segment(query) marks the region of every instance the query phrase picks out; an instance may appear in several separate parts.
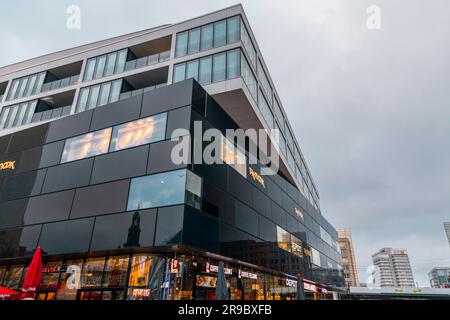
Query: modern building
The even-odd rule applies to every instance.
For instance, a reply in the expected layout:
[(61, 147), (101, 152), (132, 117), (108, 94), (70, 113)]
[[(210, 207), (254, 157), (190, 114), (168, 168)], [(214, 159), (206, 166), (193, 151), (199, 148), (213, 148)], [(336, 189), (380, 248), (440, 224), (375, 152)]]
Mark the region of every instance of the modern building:
[(430, 284), (432, 288), (450, 288), (450, 267), (436, 267), (431, 270), (428, 274), (429, 280), (430, 280)]
[(355, 254), (353, 246), (352, 238), (350, 229), (338, 229), (339, 243), (341, 254), (346, 286), (357, 287), (359, 286), (358, 272), (357, 271)]
[(450, 222), (444, 222), (444, 228), (446, 235), (446, 236), (448, 240), (450, 246)]
[(373, 263), (375, 267), (373, 274), (374, 283), (376, 287), (387, 287), (410, 288), (414, 288), (415, 285), (407, 251), (406, 249), (383, 248), (373, 255), (372, 256)]
[[(238, 5), (172, 25), (165, 25), (58, 52), (0, 68), (0, 284), (15, 289), (19, 288), (34, 249), (39, 245), (44, 253), (44, 272), (37, 299), (214, 299), (218, 263), (224, 262), (231, 299), (295, 299), (298, 281), (303, 281), (307, 297), (326, 297), (344, 282), (337, 232), (321, 213), (318, 192), (242, 7)], [(236, 148), (236, 143), (226, 139), (226, 129), (277, 129), (281, 132), (279, 140), (269, 139), (268, 144), (275, 146), (280, 158), (280, 168), (276, 175), (262, 175), (263, 154), (254, 165), (248, 160), (255, 157), (249, 142)], [(219, 145), (220, 163), (174, 161), (173, 152), (185, 138), (191, 137), (186, 156), (196, 155), (206, 145), (196, 137), (211, 128), (220, 130)], [(177, 129), (185, 129), (178, 142), (170, 139)]]
[(347, 294), (345, 298), (351, 300), (450, 300), (450, 289), (439, 288), (409, 288), (387, 287), (380, 288), (366, 287), (351, 287), (349, 294)]

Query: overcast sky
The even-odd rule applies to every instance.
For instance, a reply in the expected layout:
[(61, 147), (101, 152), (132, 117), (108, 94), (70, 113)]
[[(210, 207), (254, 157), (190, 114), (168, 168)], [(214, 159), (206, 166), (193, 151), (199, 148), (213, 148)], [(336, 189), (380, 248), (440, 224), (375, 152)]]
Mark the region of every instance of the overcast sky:
[[(371, 254), (383, 247), (404, 247), (408, 249), (416, 281), (422, 286), (429, 286), (427, 274), (433, 266), (450, 266), (450, 247), (445, 237), (442, 222), (450, 219), (450, 5), (449, 0), (371, 0), (281, 0), (244, 0), (243, 4), (271, 74), (319, 190), (323, 215), (336, 227), (351, 227), (361, 282), (367, 279), (366, 269), (371, 263)], [(5, 65), (66, 48), (167, 23), (177, 22), (229, 6), (238, 1), (189, 0), (105, 1), (22, 1), (0, 1), (0, 65)], [(66, 9), (71, 3), (81, 7), (81, 30), (66, 29)], [(366, 25), (368, 17), (366, 10), (369, 5), (377, 5), (381, 10), (381, 30), (369, 30)]]

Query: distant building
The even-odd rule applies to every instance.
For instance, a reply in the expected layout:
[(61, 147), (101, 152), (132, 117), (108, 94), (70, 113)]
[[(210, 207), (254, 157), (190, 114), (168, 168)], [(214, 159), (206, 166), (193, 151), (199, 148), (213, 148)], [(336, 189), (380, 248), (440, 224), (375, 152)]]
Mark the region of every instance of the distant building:
[(446, 234), (449, 244), (450, 246), (450, 222), (444, 222), (444, 227)]
[(357, 274), (356, 262), (352, 240), (351, 233), (350, 229), (342, 229), (338, 230), (339, 242), (341, 253), (346, 285), (354, 287), (358, 287), (359, 285), (358, 272)]
[(450, 267), (436, 267), (431, 270), (428, 274), (429, 280), (430, 280), (430, 284), (432, 288), (450, 288)]
[(376, 287), (392, 287), (411, 288), (415, 287), (413, 276), (408, 255), (406, 249), (383, 248), (373, 255), (372, 256), (373, 263), (375, 266), (375, 270), (373, 273), (374, 283)]

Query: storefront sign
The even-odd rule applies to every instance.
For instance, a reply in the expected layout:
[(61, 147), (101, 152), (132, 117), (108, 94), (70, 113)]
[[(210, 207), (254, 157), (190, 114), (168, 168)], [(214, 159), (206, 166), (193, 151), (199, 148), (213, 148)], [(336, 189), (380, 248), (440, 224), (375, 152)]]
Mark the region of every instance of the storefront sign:
[(302, 211), (299, 208), (295, 207), (294, 210), (297, 217), (298, 218), (302, 220), (304, 220), (304, 216)]
[[(209, 273), (218, 273), (218, 266), (214, 265), (211, 264), (207, 262), (206, 265), (206, 272)], [(224, 273), (227, 275), (232, 275), (232, 269), (230, 268), (224, 268)]]
[(255, 171), (250, 167), (249, 168), (249, 173), (253, 179), (255, 181), (259, 183), (264, 189), (266, 188), (265, 183), (265, 182), (264, 178)]
[(313, 292), (317, 292), (317, 288), (316, 285), (306, 282), (303, 282), (304, 288), (305, 290)]
[(6, 161), (1, 163), (0, 164), (0, 171), (7, 170), (15, 170), (15, 165), (16, 161)]
[(132, 294), (135, 297), (149, 297), (150, 295), (150, 289), (133, 289)]
[(203, 275), (197, 275), (196, 278), (196, 286), (199, 287), (214, 288), (216, 287), (217, 279), (216, 277), (207, 276)]
[(258, 277), (256, 273), (248, 272), (249, 271), (244, 271), (239, 269), (239, 270), (238, 274), (239, 278), (244, 278), (256, 280)]
[(297, 287), (297, 280), (292, 279), (288, 278), (286, 278), (286, 286), (291, 287), (295, 287), (293, 288)]

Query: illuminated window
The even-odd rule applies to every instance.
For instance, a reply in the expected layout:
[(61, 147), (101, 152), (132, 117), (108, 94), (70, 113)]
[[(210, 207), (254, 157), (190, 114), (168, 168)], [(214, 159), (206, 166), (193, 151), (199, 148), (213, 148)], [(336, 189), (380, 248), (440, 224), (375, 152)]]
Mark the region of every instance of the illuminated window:
[(291, 252), (295, 255), (301, 257), (302, 255), (302, 244), (301, 240), (300, 240), (294, 236), (291, 235), (291, 247), (292, 251)]
[(61, 163), (72, 161), (85, 158), (90, 157), (108, 152), (108, 149), (110, 141), (111, 132), (111, 128), (107, 128), (102, 130), (86, 134), (76, 137), (67, 140), (65, 144), (64, 150), (62, 156)]
[(233, 143), (224, 137), (222, 137), (222, 159), (225, 163), (229, 165), (244, 177), (247, 177), (246, 162), (246, 158), (245, 154), (235, 147)]
[(159, 141), (165, 139), (166, 117), (166, 113), (131, 122), (115, 127), (114, 126), (110, 150), (113, 151), (124, 149), (149, 143)]
[(103, 279), (103, 287), (113, 287), (124, 286), (126, 285), (128, 268), (129, 260), (129, 256), (121, 256), (117, 257), (111, 257), (106, 261), (106, 265), (104, 274)]
[(291, 242), (291, 237), (290, 233), (278, 226), (277, 227), (277, 235), (278, 247), (282, 249), (290, 252)]

